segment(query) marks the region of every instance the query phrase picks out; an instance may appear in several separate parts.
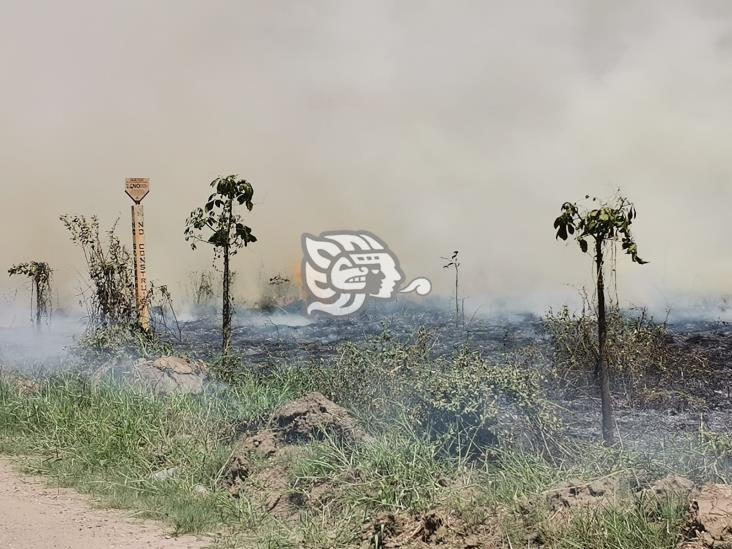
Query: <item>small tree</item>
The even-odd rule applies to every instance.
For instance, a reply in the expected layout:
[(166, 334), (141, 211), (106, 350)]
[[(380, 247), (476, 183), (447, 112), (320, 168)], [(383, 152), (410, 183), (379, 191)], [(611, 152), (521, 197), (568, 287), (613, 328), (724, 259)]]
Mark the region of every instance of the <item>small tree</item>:
[(22, 275), (31, 279), (31, 321), (35, 321), (36, 328), (40, 330), (43, 318), (48, 322), (51, 314), (51, 280), (53, 272), (48, 263), (32, 261), (12, 266), (8, 271), (9, 276)]
[[(566, 241), (573, 234), (583, 253), (587, 253), (590, 249), (588, 238), (594, 239), (594, 257), (597, 281), (598, 321), (598, 350), (597, 369), (602, 411), (602, 430), (604, 442), (609, 446), (614, 442), (613, 415), (610, 391), (609, 372), (607, 352), (607, 328), (603, 266), (605, 262), (604, 250), (606, 243), (621, 241), (622, 248), (638, 265), (647, 263), (638, 256), (637, 246), (631, 234), (630, 227), (636, 216), (636, 211), (632, 203), (625, 197), (618, 195), (612, 203), (600, 203), (598, 208), (581, 211), (575, 203), (565, 202), (561, 208), (561, 214), (555, 221), (556, 237)], [(595, 197), (592, 202), (598, 202)]]
[(192, 211), (187, 219), (184, 233), (186, 241), (190, 242), (191, 248), (195, 250), (198, 243), (210, 244), (214, 249), (214, 259), (223, 258), (223, 297), (222, 320), (223, 352), (225, 356), (230, 352), (232, 332), (231, 325), (232, 311), (230, 259), (243, 247), (257, 241), (250, 228), (243, 223), (243, 218), (237, 211), (242, 204), (250, 212), (253, 207), (253, 187), (249, 182), (234, 175), (213, 180), (210, 185), (214, 189), (203, 208), (198, 208)]
[(453, 268), (455, 275), (455, 323), (457, 327), (459, 324), (460, 315), (459, 294), (459, 268), (461, 264), (458, 259), (459, 251), (455, 250), (450, 258), (442, 257), (441, 258), (449, 262), (442, 266), (445, 269)]

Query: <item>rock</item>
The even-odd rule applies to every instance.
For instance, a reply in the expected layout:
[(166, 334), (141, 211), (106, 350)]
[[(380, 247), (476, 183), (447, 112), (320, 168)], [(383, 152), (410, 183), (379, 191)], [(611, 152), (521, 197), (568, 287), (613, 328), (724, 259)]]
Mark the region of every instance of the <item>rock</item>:
[(178, 471), (178, 467), (174, 467), (163, 470), (161, 470), (151, 474), (150, 478), (155, 481), (164, 481), (168, 480), (176, 475)]
[(732, 486), (717, 484), (703, 486), (700, 490), (693, 494), (690, 507), (691, 515), (689, 531), (690, 542), (683, 546), (686, 549), (696, 548), (721, 549), (732, 549)]
[(345, 439), (364, 439), (364, 433), (358, 427), (355, 421), (344, 408), (334, 403), (318, 392), (313, 392), (282, 407), (274, 414), (273, 419), (274, 428), (287, 443), (306, 441), (322, 438), (323, 430)]
[(132, 374), (155, 390), (162, 393), (179, 393), (200, 394), (203, 390), (204, 383), (207, 378), (208, 369), (204, 363), (193, 361), (187, 358), (165, 356), (152, 361), (139, 361), (134, 365)]
[(206, 487), (200, 484), (193, 486), (193, 493), (197, 495), (204, 496), (210, 494), (210, 490)]

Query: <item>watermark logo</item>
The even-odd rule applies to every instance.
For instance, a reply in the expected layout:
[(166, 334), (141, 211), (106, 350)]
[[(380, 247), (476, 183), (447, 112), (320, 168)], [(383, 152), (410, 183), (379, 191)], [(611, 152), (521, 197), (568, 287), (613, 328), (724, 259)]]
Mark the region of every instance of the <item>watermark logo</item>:
[(401, 289), (399, 283), (406, 279), (397, 258), (384, 242), (374, 235), (365, 231), (329, 231), (316, 236), (305, 233), (302, 237), (304, 257), (302, 270), (306, 286), (312, 298), (307, 310), (308, 314), (318, 311), (334, 316), (345, 316), (359, 311), (368, 299), (392, 300), (398, 293), (415, 292), (423, 297), (431, 291), (431, 282), (425, 278), (417, 278)]

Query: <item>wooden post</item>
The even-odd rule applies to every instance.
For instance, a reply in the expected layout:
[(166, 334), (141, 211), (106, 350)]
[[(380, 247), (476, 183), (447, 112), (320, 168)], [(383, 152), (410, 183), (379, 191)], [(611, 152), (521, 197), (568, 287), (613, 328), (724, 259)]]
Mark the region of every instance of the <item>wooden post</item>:
[(126, 178), (126, 193), (134, 202), (132, 208), (133, 256), (134, 254), (136, 301), (139, 325), (146, 332), (150, 330), (150, 316), (148, 298), (148, 291), (146, 261), (145, 233), (144, 222), (144, 210), (141, 202), (149, 192), (150, 183), (148, 178)]

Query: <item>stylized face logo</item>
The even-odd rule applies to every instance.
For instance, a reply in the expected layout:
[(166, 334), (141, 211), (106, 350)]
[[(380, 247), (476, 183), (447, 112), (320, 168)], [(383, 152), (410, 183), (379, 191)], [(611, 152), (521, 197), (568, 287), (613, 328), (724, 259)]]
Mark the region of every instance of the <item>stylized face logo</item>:
[[(306, 234), (302, 237), (304, 256), (304, 264), (303, 273), (308, 290), (315, 299), (308, 307), (308, 313), (319, 311), (335, 316), (342, 316), (358, 311), (363, 305), (368, 297), (387, 300), (394, 298), (397, 283), (404, 280), (404, 275), (400, 268), (398, 260), (383, 242), (373, 235), (364, 231), (353, 232), (345, 231), (323, 233), (318, 237)], [(408, 292), (416, 290), (419, 295), (426, 295), (432, 289), (429, 280), (422, 278), (414, 281), (399, 292)]]
[(381, 251), (379, 252), (357, 253), (346, 253), (341, 255), (334, 261), (329, 273), (333, 288), (342, 291), (362, 291), (373, 297), (387, 299), (392, 298), (397, 281), (401, 281), (404, 277), (395, 259), (390, 252)]

